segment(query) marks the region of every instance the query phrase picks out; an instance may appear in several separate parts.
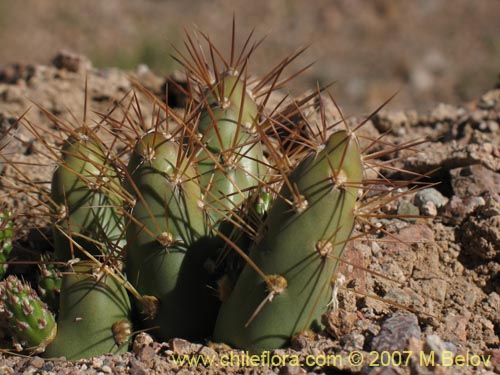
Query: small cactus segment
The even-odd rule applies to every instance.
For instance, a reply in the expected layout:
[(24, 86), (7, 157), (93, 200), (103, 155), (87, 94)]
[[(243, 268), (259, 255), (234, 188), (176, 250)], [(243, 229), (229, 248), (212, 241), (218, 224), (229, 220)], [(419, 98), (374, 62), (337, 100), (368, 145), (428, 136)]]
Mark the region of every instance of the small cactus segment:
[(271, 193), (264, 186), (258, 193), (256, 201), (254, 204), (257, 215), (261, 217), (265, 217), (271, 206), (273, 201), (273, 197)]
[(263, 155), (262, 147), (256, 134), (257, 118), (259, 111), (255, 102), (246, 88), (243, 80), (239, 78), (236, 72), (230, 71), (221, 76), (219, 83), (214, 85), (204, 99), (205, 107), (200, 116), (198, 130), (202, 135), (201, 141), (205, 146), (198, 156), (198, 162), (202, 192), (211, 210), (208, 211), (215, 227), (224, 219), (224, 212), (227, 216), (248, 197), (250, 189), (258, 185), (264, 174)]
[(203, 243), (206, 232), (203, 213), (200, 202), (201, 194), (196, 178), (196, 172), (186, 158), (178, 157), (182, 150), (178, 143), (157, 132), (149, 132), (137, 143), (128, 166), (131, 181), (126, 181), (126, 187), (136, 200), (132, 213), (132, 218), (127, 230), (127, 278), (142, 296), (155, 296), (159, 301), (159, 311), (154, 318), (144, 322), (149, 326), (160, 326), (152, 332), (159, 338), (165, 340), (173, 337), (200, 338), (210, 333), (214, 324), (217, 306), (217, 301), (208, 287), (210, 276), (204, 265), (209, 262), (210, 250)]
[(321, 314), (325, 311), (330, 295), (330, 281), (337, 267), (339, 258), (354, 226), (354, 211), (363, 172), (359, 148), (355, 138), (342, 131), (332, 135), (320, 152), (309, 156), (292, 172), (278, 197), (273, 203), (263, 227), (262, 240), (256, 242), (250, 253), (250, 257), (260, 270), (260, 275), (247, 263), (229, 298), (222, 306), (217, 320), (214, 337), (216, 341), (222, 341), (245, 350), (256, 351), (269, 350), (281, 347), (295, 334), (302, 330), (319, 324)]
[(60, 299), (60, 309), (58, 319), (58, 330), (55, 340), (49, 345), (44, 353), (44, 357), (50, 358), (63, 356), (72, 361), (108, 353), (117, 354), (127, 352), (131, 329), (130, 319), (131, 307), (127, 292), (123, 285), (112, 278), (107, 272), (91, 262), (82, 261), (74, 265), (63, 277)]
[[(110, 165), (109, 158), (100, 142), (94, 136), (86, 134), (85, 130), (81, 130), (66, 140), (62, 150), (62, 159), (61, 163), (53, 175), (51, 192), (53, 201), (57, 206), (59, 222), (54, 231), (55, 253), (57, 260), (66, 261), (74, 257), (79, 258), (86, 258), (71, 242), (68, 237), (94, 255), (100, 255), (125, 244), (123, 236), (124, 231), (123, 218), (118, 211), (122, 204), (121, 200), (118, 196), (120, 189), (120, 182), (117, 171)], [(98, 247), (98, 243), (103, 245)]]
[(8, 264), (4, 263), (8, 261), (10, 253), (12, 252), (13, 247), (12, 242), (12, 238), (14, 234), (13, 227), (12, 215), (8, 210), (0, 214), (0, 280), (4, 277), (7, 270)]
[(39, 271), (37, 275), (38, 291), (41, 298), (49, 307), (53, 311), (57, 311), (60, 292), (61, 288), (62, 280), (62, 274), (59, 270), (55, 264), (45, 262), (49, 257), (42, 257), (43, 263), (38, 265)]
[(0, 285), (0, 308), (7, 317), (11, 333), (16, 345), (26, 351), (36, 353), (43, 352), (48, 344), (53, 340), (56, 335), (57, 327), (53, 316), (45, 304), (41, 301), (36, 293), (27, 283), (20, 281), (17, 277), (10, 275)]

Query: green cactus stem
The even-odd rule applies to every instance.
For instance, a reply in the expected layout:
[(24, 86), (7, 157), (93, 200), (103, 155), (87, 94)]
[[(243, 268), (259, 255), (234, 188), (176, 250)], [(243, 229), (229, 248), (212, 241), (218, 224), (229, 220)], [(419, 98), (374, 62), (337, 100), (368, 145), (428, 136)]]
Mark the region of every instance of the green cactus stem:
[(45, 256), (41, 258), (43, 263), (38, 265), (39, 271), (37, 274), (38, 292), (41, 298), (49, 307), (53, 311), (57, 311), (59, 304), (59, 298), (62, 282), (62, 274), (55, 264), (46, 262), (51, 258)]
[(248, 197), (252, 188), (257, 186), (265, 174), (264, 156), (256, 129), (259, 112), (258, 107), (246, 87), (245, 81), (238, 76), (237, 72), (229, 71), (222, 75), (219, 82), (214, 85), (203, 100), (205, 107), (202, 111), (198, 125), (198, 131), (202, 134), (201, 141), (204, 146), (198, 157), (198, 162), (202, 192), (205, 196), (205, 201), (210, 209), (208, 210), (213, 226), (217, 229), (220, 223)]
[(155, 296), (159, 301), (159, 310), (152, 319), (144, 321), (149, 327), (158, 326), (159, 328), (152, 331), (159, 339), (167, 340), (173, 337), (196, 338), (206, 337), (212, 331), (218, 306), (217, 299), (208, 286), (211, 279), (210, 270), (205, 266), (214, 262), (210, 260), (213, 251), (204, 244), (207, 232), (204, 220), (204, 214), (200, 203), (201, 193), (196, 178), (197, 174), (192, 165), (188, 164), (188, 159), (179, 156), (182, 151), (177, 142), (158, 132), (149, 132), (137, 143), (128, 166), (130, 181), (126, 182), (126, 187), (137, 200), (132, 212), (132, 218), (127, 230), (127, 278), (142, 296)]
[(108, 353), (117, 354), (127, 352), (131, 329), (130, 317), (131, 313), (131, 306), (126, 289), (108, 273), (113, 272), (91, 262), (83, 261), (75, 264), (65, 273), (63, 277), (60, 298), (60, 307), (58, 319), (58, 331), (54, 341), (47, 348), (43, 355), (48, 358), (59, 357), (63, 356), (72, 361)]
[(254, 204), (256, 212), (260, 217), (264, 217), (267, 213), (272, 205), (273, 199), (272, 193), (266, 189), (264, 186), (258, 193), (256, 201)]
[(14, 234), (13, 227), (14, 226), (12, 218), (12, 214), (8, 211), (4, 211), (4, 212), (0, 214), (0, 279), (3, 279), (7, 270), (8, 266), (7, 262), (11, 253), (13, 248), (12, 239)]
[(345, 132), (341, 131), (332, 135), (319, 153), (314, 153), (301, 162), (290, 175), (270, 210), (262, 230), (262, 239), (257, 241), (249, 253), (255, 267), (247, 263), (228, 300), (222, 304), (215, 328), (214, 339), (242, 349), (256, 352), (282, 347), (298, 332), (318, 325), (331, 295), (330, 282), (336, 270), (341, 254), (354, 226), (355, 210), (359, 187), (362, 181), (363, 170), (359, 148), (356, 139)]
[(74, 136), (69, 137), (63, 146), (61, 163), (53, 175), (51, 192), (53, 201), (58, 205), (56, 215), (60, 218), (54, 230), (55, 256), (57, 260), (66, 261), (72, 258), (86, 258), (71, 241), (74, 241), (93, 255), (107, 254), (112, 250), (125, 245), (124, 234), (123, 216), (120, 212), (122, 202), (119, 196), (120, 188), (120, 181), (117, 172), (109, 162), (109, 158), (99, 140), (94, 136), (83, 129), (76, 132)]
[(261, 186), (256, 188), (252, 194), (244, 203), (241, 209), (234, 216), (242, 218), (246, 221), (246, 228), (225, 221), (220, 228), (221, 233), (235, 245), (231, 246), (226, 245), (224, 251), (221, 255), (221, 260), (224, 265), (224, 273), (218, 281), (218, 294), (221, 301), (227, 300), (228, 293), (233, 287), (246, 263), (239, 253), (230, 248), (235, 246), (241, 251), (247, 254), (258, 235), (258, 229), (262, 224), (273, 202), (273, 195), (267, 186)]
[(29, 352), (36, 353), (43, 352), (48, 344), (56, 337), (57, 327), (53, 316), (45, 304), (39, 298), (35, 291), (26, 283), (21, 281), (15, 275), (9, 275), (0, 285), (0, 309), (6, 314), (12, 336), (18, 349), (22, 349)]

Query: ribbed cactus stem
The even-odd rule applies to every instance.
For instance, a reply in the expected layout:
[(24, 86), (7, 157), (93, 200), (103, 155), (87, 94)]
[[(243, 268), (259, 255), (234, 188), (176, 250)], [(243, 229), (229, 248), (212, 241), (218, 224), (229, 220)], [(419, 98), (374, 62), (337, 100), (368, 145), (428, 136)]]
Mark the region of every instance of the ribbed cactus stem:
[(84, 129), (76, 131), (74, 136), (69, 137), (64, 143), (60, 164), (53, 175), (51, 193), (53, 201), (58, 205), (55, 213), (59, 219), (54, 231), (55, 255), (58, 260), (66, 261), (72, 258), (85, 258), (85, 255), (78, 251), (78, 246), (72, 246), (71, 242), (68, 237), (77, 242), (84, 250), (96, 255), (108, 254), (115, 249), (125, 246), (123, 218), (121, 211), (122, 201), (119, 195), (121, 188), (118, 173), (111, 163), (109, 156), (101, 142), (93, 134), (89, 134)]
[(14, 339), (24, 350), (36, 353), (43, 352), (48, 344), (54, 339), (57, 331), (57, 327), (53, 316), (44, 303), (39, 298), (35, 291), (26, 283), (11, 274), (7, 279), (0, 284), (0, 305), (7, 317), (12, 335)]
[[(159, 302), (159, 311), (151, 311), (147, 314), (155, 315), (152, 320), (144, 321), (149, 326), (160, 326), (151, 332), (161, 339), (167, 340), (173, 337), (200, 338), (210, 334), (214, 323), (217, 303), (209, 288), (210, 270), (203, 266), (208, 263), (213, 251), (203, 244), (207, 232), (202, 208), (200, 203), (201, 195), (199, 184), (196, 180), (197, 172), (186, 158), (179, 157), (183, 151), (180, 145), (174, 140), (159, 132), (149, 132), (137, 142), (128, 167), (130, 181), (126, 181), (127, 188), (135, 198), (136, 203), (132, 211), (132, 219), (127, 231), (127, 277), (141, 295), (155, 297)], [(142, 300), (151, 301), (150, 297)]]
[(215, 228), (234, 210), (238, 208), (249, 196), (252, 188), (256, 187), (264, 177), (265, 172), (263, 151), (258, 137), (256, 128), (258, 121), (259, 109), (246, 86), (245, 80), (238, 76), (237, 72), (230, 71), (221, 75), (219, 82), (216, 82), (203, 99), (204, 108), (201, 113), (198, 128), (204, 146), (198, 157), (200, 181), (207, 205), (209, 215)]
[(114, 271), (86, 260), (73, 265), (65, 272), (63, 277), (60, 298), (60, 307), (58, 319), (58, 332), (56, 338), (47, 348), (44, 354), (45, 357), (65, 357), (69, 360), (76, 360), (109, 353), (123, 353), (127, 351), (132, 326), (130, 321), (131, 309), (129, 298), (127, 292), (122, 284), (117, 282), (109, 273)]
[[(293, 172), (287, 177), (287, 181), (274, 202), (262, 227), (262, 238), (256, 242), (249, 253), (254, 266), (246, 265), (229, 298), (222, 305), (217, 321), (214, 336), (215, 340), (225, 342), (242, 349), (254, 351), (271, 350), (285, 345), (291, 337), (300, 331), (319, 325), (321, 314), (325, 311), (330, 295), (330, 282), (336, 270), (340, 257), (353, 229), (355, 217), (354, 212), (363, 173), (360, 151), (354, 136), (342, 131), (332, 135), (320, 152), (311, 155), (301, 162)], [(255, 266), (261, 271), (256, 272)]]

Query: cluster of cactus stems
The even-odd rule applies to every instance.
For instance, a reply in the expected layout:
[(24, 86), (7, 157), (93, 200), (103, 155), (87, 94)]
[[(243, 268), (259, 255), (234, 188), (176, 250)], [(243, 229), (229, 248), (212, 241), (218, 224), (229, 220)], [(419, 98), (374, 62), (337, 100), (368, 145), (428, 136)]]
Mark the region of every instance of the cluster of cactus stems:
[[(332, 284), (347, 241), (366, 235), (353, 233), (356, 221), (371, 225), (369, 218), (378, 216), (376, 210), (399, 196), (395, 193), (404, 183), (391, 184), (386, 178), (366, 180), (364, 170), (379, 168), (376, 158), (415, 144), (400, 145), (370, 155), (370, 148), (388, 145), (376, 139), (359, 140), (355, 130), (348, 127), (345, 120), (328, 125), (324, 104), (325, 96), (320, 89), (300, 100), (284, 98), (273, 108), (267, 108), (270, 97), (301, 71), (283, 78), (283, 71), (303, 50), (288, 56), (261, 79), (250, 78), (247, 69), (252, 53), (261, 42), (252, 42), (251, 34), (237, 56), (233, 26), (233, 36), (230, 56), (227, 60), (203, 33), (207, 51), (188, 34), (185, 52), (178, 51), (177, 59), (187, 72), (188, 89), (180, 88), (189, 100), (183, 112), (176, 111), (144, 89), (126, 97), (94, 127), (84, 121), (74, 127), (47, 113), (58, 131), (52, 135), (60, 146), (49, 144), (28, 119), (19, 120), (44, 146), (36, 151), (57, 164), (49, 191), (41, 188), (13, 161), (3, 154), (4, 161), (16, 172), (17, 179), (5, 180), (4, 185), (22, 191), (45, 207), (53, 230), (54, 259), (44, 258), (39, 267), (38, 290), (53, 312), (37, 296), (35, 291), (12, 275), (0, 283), (0, 307), (10, 323), (10, 334), (25, 351), (74, 360), (101, 354), (126, 352), (133, 331), (147, 329), (159, 340), (181, 337), (196, 340), (208, 339), (255, 352), (282, 347), (299, 331), (318, 328), (332, 296)], [(136, 98), (139, 93), (153, 102), (153, 125), (146, 125)], [(6, 262), (10, 249), (10, 226), (2, 225), (0, 259)], [(379, 185), (383, 185), (384, 194), (364, 200), (365, 193)], [(319, 123), (310, 121), (304, 112), (310, 108), (319, 111)], [(2, 223), (9, 217), (4, 213)]]

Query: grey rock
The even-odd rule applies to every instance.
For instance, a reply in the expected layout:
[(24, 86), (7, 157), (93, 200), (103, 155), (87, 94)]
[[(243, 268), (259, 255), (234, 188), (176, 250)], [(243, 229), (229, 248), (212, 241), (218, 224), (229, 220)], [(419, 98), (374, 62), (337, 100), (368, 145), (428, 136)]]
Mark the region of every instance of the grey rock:
[(434, 353), (435, 359), (438, 364), (442, 359), (442, 355), (443, 351), (448, 351), (456, 354), (457, 350), (456, 346), (451, 343), (447, 342), (443, 342), (438, 335), (427, 335), (424, 346), (424, 351), (427, 353)]
[(372, 350), (380, 352), (385, 351), (393, 352), (396, 351), (403, 351), (407, 349), (408, 344), (408, 340), (412, 337), (420, 339), (421, 332), (416, 315), (410, 314), (408, 315), (397, 315), (390, 318), (384, 322), (378, 335), (373, 340), (371, 344)]
[(442, 207), (448, 203), (449, 199), (441, 194), (437, 189), (433, 188), (429, 188), (420, 191), (415, 194), (414, 203), (422, 212), (427, 202), (431, 202), (438, 208)]
[(352, 333), (354, 334), (349, 334), (345, 335), (340, 338), (340, 345), (341, 343), (343, 349), (347, 351), (358, 350), (362, 350), (365, 342), (365, 338), (362, 334)]
[(397, 214), (401, 216), (401, 219), (410, 222), (415, 222), (417, 218), (407, 217), (403, 217), (406, 216), (416, 216), (420, 215), (420, 211), (419, 210), (416, 206), (411, 203), (404, 201), (400, 201), (398, 207)]

